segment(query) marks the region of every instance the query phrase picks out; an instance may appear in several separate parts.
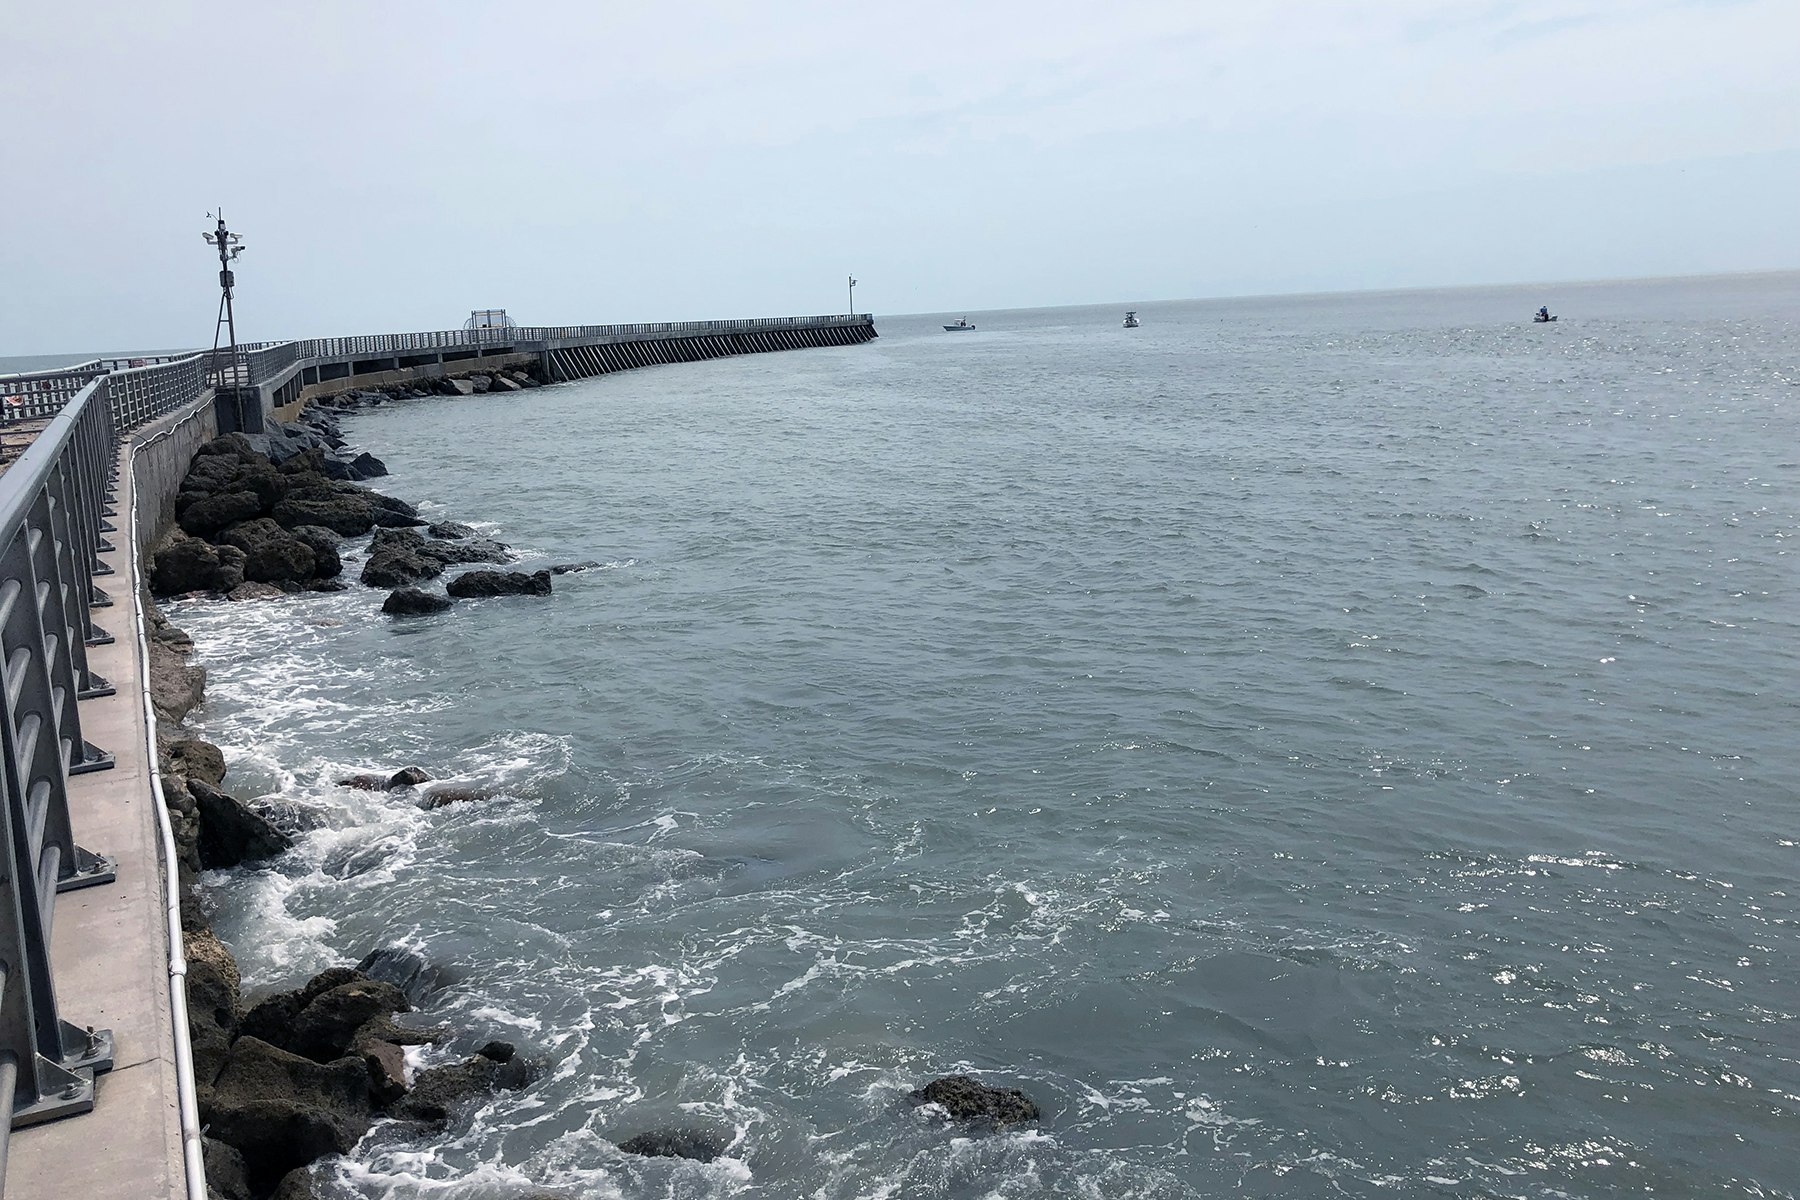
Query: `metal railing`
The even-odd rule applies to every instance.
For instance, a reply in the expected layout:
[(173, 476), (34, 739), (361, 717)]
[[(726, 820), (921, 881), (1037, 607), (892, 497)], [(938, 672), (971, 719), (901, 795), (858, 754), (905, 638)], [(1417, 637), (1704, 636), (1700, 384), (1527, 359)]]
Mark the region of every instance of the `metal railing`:
[[(12, 1098), (10, 1129), (93, 1109), (94, 1075), (112, 1068), (111, 1032), (78, 1026), (62, 1018), (56, 999), (49, 946), (57, 893), (113, 880), (114, 864), (76, 844), (68, 806), (69, 776), (112, 766), (112, 758), (83, 738), (78, 700), (112, 693), (112, 686), (88, 667), (87, 646), (113, 640), (91, 623), (91, 608), (111, 603), (93, 582), (108, 571), (97, 558), (111, 529), (105, 519), (118, 431), (110, 398), (117, 375), (100, 375), (87, 384), (0, 479), (0, 789), (0, 876), (0, 1093)], [(5, 1157), (6, 1129), (0, 1129), (0, 1161)]]
[(439, 351), (509, 349), (534, 354), (562, 342), (601, 342), (653, 337), (702, 336), (829, 327), (872, 321), (868, 313), (819, 316), (539, 327), (483, 328), (241, 344), (234, 358), (229, 350), (173, 355), (96, 359), (59, 370), (0, 376), (0, 395), (7, 416), (21, 419), (54, 417), (96, 378), (132, 379), (124, 388), (108, 391), (122, 432), (195, 397), (203, 387), (224, 388), (250, 387), (271, 382), (293, 367), (326, 360), (380, 357)]

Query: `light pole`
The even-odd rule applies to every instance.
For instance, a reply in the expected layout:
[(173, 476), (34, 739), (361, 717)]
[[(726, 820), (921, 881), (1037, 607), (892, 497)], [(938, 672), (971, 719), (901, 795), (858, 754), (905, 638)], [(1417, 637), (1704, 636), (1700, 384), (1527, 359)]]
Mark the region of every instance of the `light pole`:
[(208, 244), (217, 246), (220, 264), (219, 280), (222, 291), (219, 319), (216, 323), (213, 356), (215, 373), (217, 369), (216, 357), (219, 344), (219, 330), (222, 325), (228, 332), (234, 376), (231, 385), (235, 387), (249, 381), (236, 379), (238, 360), (235, 333), (235, 322), (232, 304), (235, 279), (230, 264), (242, 253), (241, 235), (228, 231), (221, 208), (216, 218), (217, 222), (215, 231), (203, 233), (203, 238)]
[(850, 305), (849, 314), (854, 316), (856, 312), (854, 301), (854, 291), (857, 281), (853, 275), (848, 277), (849, 297)]

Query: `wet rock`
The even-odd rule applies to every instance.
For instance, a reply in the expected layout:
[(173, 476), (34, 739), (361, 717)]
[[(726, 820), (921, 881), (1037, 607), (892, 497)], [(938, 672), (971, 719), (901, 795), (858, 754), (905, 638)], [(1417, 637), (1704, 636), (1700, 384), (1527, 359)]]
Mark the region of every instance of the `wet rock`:
[(411, 1091), (391, 1108), (392, 1115), (402, 1119), (437, 1125), (447, 1121), (451, 1113), (466, 1101), (500, 1089), (517, 1090), (530, 1081), (532, 1073), (524, 1060), (515, 1057), (502, 1064), (480, 1054), (458, 1063), (437, 1067), (420, 1073), (415, 1079)]
[(287, 835), (293, 837), (322, 828), (326, 825), (324, 817), (317, 811), (302, 804), (272, 795), (258, 798), (253, 805), (254, 810), (278, 830)]
[(295, 1017), (285, 1044), (287, 1049), (318, 1062), (329, 1062), (350, 1053), (358, 1031), (377, 1017), (389, 1017), (392, 1013), (411, 1011), (412, 1006), (400, 989), (392, 984), (372, 979), (360, 979), (337, 986), (314, 997)]
[(499, 391), (510, 392), (522, 390), (522, 385), (503, 374), (497, 374), (491, 377), (490, 391)]
[(349, 880), (378, 868), (399, 849), (399, 841), (395, 838), (384, 838), (365, 845), (339, 847), (331, 852), (321, 864), (321, 870), (330, 877), (340, 880)]
[(626, 1153), (647, 1157), (677, 1157), (702, 1161), (713, 1161), (723, 1154), (729, 1143), (723, 1136), (707, 1130), (688, 1128), (667, 1128), (640, 1133), (618, 1144), (620, 1149)]
[(416, 766), (410, 766), (393, 774), (388, 780), (386, 786), (389, 790), (408, 787), (416, 787), (431, 780), (432, 776)]
[(476, 531), (473, 527), (457, 522), (438, 522), (427, 526), (427, 533), (434, 538), (450, 540), (459, 540), (476, 536)]
[(313, 578), (318, 579), (333, 579), (342, 573), (342, 563), (339, 551), (340, 538), (336, 533), (323, 527), (302, 525), (293, 529), (291, 535), (303, 543), (312, 551), (314, 557)]
[(189, 779), (187, 787), (199, 809), (200, 820), (199, 855), (204, 869), (230, 868), (244, 862), (265, 859), (285, 851), (292, 844), (290, 838), (239, 801), (198, 780)]
[(243, 581), (242, 567), (244, 556), (241, 550), (230, 548), (228, 553), (200, 539), (178, 534), (164, 543), (154, 554), (151, 567), (151, 589), (155, 596), (173, 596), (199, 591), (227, 591)]
[(476, 394), (484, 394), (491, 389), (493, 376), (483, 373), (470, 376), (469, 381)]
[(203, 1085), (211, 1084), (228, 1057), (230, 1046), (238, 1031), (241, 981), (237, 965), (229, 952), (210, 930), (184, 932), (183, 947), (188, 966), (185, 981), (188, 1009), (188, 1019), (196, 1081)]
[(210, 1200), (258, 1200), (250, 1189), (244, 1157), (237, 1149), (213, 1138), (202, 1139), (202, 1152), (203, 1166)]
[(440, 388), (446, 395), (463, 396), (470, 396), (475, 394), (477, 390), (474, 384), (470, 380), (464, 379), (442, 379), (440, 383)]
[(201, 1115), (212, 1136), (238, 1149), (244, 1155), (250, 1187), (258, 1195), (270, 1194), (287, 1173), (328, 1154), (349, 1152), (371, 1125), (374, 1115), (367, 1069), (359, 1058), (345, 1057), (324, 1065), (283, 1050), (254, 1036), (240, 1036), (212, 1088), (202, 1096)]
[(297, 1168), (284, 1176), (269, 1200), (321, 1200), (321, 1195), (316, 1188), (311, 1170), (307, 1168)]
[(427, 961), (421, 954), (403, 947), (382, 947), (373, 951), (357, 964), (356, 970), (372, 979), (383, 981), (398, 987), (412, 1004), (419, 1005), (449, 981), (444, 969)]
[(278, 599), (287, 594), (282, 588), (272, 584), (259, 582), (244, 582), (226, 593), (226, 599), (238, 602)]
[(367, 979), (361, 973), (349, 968), (335, 967), (321, 972), (301, 988), (269, 995), (251, 1007), (244, 1013), (239, 1026), (240, 1036), (254, 1037), (285, 1050), (297, 1016), (317, 996), (340, 986)]
[(264, 512), (263, 502), (253, 492), (239, 491), (208, 496), (189, 505), (179, 513), (178, 523), (186, 533), (199, 537), (208, 537), (233, 524), (257, 517)]
[(557, 564), (551, 565), (548, 569), (552, 575), (560, 575), (572, 573), (578, 573), (600, 568), (602, 564), (596, 561), (589, 560), (580, 562)]
[(1003, 1089), (986, 1086), (964, 1074), (935, 1079), (909, 1095), (915, 1104), (937, 1104), (954, 1120), (985, 1122), (1000, 1128), (1040, 1118), (1040, 1108), (1018, 1089)]
[(387, 777), (368, 774), (358, 774), (335, 781), (338, 785), (366, 791), (385, 790), (387, 786)]
[(214, 439), (201, 445), (195, 452), (197, 457), (219, 455), (234, 458), (246, 464), (256, 462), (261, 457), (253, 445), (244, 434), (233, 432)]
[(514, 571), (473, 570), (450, 581), (446, 588), (449, 595), (456, 598), (489, 597), (507, 595), (551, 595), (551, 574), (547, 569), (530, 574)]
[(204, 668), (189, 663), (185, 655), (162, 643), (151, 642), (148, 646), (151, 696), (154, 709), (159, 720), (172, 727), (177, 724), (201, 702), (207, 673)]
[(363, 536), (376, 526), (376, 510), (365, 497), (355, 495), (297, 498), (291, 494), (273, 509), (273, 519), (282, 526), (291, 529), (305, 525), (321, 526), (343, 536)]
[(164, 750), (165, 770), (218, 787), (223, 782), (226, 772), (224, 757), (219, 747), (200, 738), (184, 737), (168, 743)]
[(244, 574), (247, 581), (266, 583), (299, 582), (315, 576), (315, 555), (309, 545), (269, 518), (261, 517), (229, 526), (218, 536), (221, 543), (237, 547), (245, 552)]
[(397, 588), (431, 579), (442, 573), (444, 565), (443, 561), (427, 552), (426, 538), (411, 530), (380, 529), (371, 541), (369, 553), (360, 577), (362, 583), (374, 587)]
[(419, 800), (419, 806), (427, 811), (441, 808), (454, 804), (490, 799), (497, 793), (492, 790), (451, 784), (436, 784), (423, 790)]
[(358, 1040), (355, 1051), (362, 1059), (369, 1074), (372, 1100), (380, 1107), (387, 1107), (400, 1099), (407, 1090), (404, 1049), (392, 1042), (369, 1038)]
[(431, 614), (449, 609), (453, 602), (447, 597), (410, 587), (402, 587), (390, 593), (382, 605), (382, 613), (405, 616)]
[(384, 463), (378, 458), (372, 454), (364, 452), (355, 456), (350, 463), (352, 470), (357, 473), (357, 478), (373, 478), (385, 476), (389, 473)]

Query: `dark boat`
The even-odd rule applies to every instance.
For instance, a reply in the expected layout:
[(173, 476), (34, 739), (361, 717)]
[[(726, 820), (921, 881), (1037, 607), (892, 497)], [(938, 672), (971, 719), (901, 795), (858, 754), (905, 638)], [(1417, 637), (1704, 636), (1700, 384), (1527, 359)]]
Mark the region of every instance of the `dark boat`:
[(1540, 307), (1533, 319), (1533, 323), (1545, 323), (1554, 322), (1558, 319), (1557, 316), (1550, 314), (1547, 307)]

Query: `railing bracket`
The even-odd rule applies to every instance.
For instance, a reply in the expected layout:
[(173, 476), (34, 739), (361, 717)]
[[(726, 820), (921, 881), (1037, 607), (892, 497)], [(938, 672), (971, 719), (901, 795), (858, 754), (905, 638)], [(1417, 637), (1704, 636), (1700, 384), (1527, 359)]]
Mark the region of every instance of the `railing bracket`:
[(82, 700), (102, 697), (116, 694), (117, 689), (109, 680), (95, 672), (89, 671), (86, 678), (86, 683), (77, 692), (77, 697)]
[[(75, 872), (58, 880), (56, 889), (59, 894), (114, 882), (117, 877), (117, 863), (112, 857), (96, 854), (77, 845), (75, 849)], [(110, 1061), (110, 1039), (108, 1045)]]
[(84, 740), (81, 744), (81, 756), (69, 764), (68, 773), (72, 775), (88, 773), (112, 768), (116, 765), (115, 756)]

